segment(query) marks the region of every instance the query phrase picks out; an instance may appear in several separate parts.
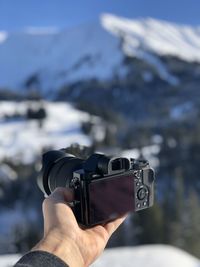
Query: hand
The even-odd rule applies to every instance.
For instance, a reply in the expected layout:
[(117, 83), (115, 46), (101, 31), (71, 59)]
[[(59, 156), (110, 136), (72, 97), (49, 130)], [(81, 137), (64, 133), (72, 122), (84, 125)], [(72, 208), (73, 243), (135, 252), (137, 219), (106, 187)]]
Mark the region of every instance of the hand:
[(59, 257), (71, 267), (86, 267), (93, 263), (103, 251), (108, 241), (112, 234), (126, 218), (126, 216), (115, 220), (104, 225), (99, 225), (88, 229), (84, 229), (79, 226), (71, 209), (67, 204), (73, 200), (73, 194), (69, 189), (63, 188), (57, 188), (49, 197), (44, 200), (43, 205), (44, 227), (44, 238), (31, 250), (43, 250), (54, 254)]

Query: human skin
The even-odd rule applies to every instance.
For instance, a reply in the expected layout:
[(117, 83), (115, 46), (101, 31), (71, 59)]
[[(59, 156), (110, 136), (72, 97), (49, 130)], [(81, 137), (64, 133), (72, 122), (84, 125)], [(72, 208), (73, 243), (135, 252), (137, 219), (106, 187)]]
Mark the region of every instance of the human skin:
[(73, 193), (69, 189), (63, 188), (57, 188), (49, 197), (44, 200), (43, 205), (44, 229), (44, 235), (42, 239), (32, 250), (33, 251), (41, 250), (46, 251), (55, 255), (62, 259), (65, 263), (71, 267), (86, 267), (92, 264), (100, 255), (103, 251), (109, 239), (113, 233), (126, 218), (125, 216), (103, 225), (98, 225), (91, 228), (84, 228), (79, 226), (73, 213), (68, 203), (70, 203), (73, 199)]

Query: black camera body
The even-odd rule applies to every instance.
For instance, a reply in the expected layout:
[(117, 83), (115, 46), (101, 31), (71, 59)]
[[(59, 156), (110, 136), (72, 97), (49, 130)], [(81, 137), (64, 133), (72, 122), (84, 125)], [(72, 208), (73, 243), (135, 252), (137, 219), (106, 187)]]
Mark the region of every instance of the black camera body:
[(103, 224), (116, 218), (120, 217), (129, 212), (134, 212), (148, 208), (152, 206), (154, 201), (154, 183), (155, 177), (154, 172), (147, 160), (141, 160), (129, 159), (121, 157), (115, 157), (111, 158), (99, 153), (93, 154), (85, 160), (75, 157), (74, 155), (68, 154), (62, 149), (57, 151), (49, 151), (43, 155), (43, 163), (41, 175), (39, 179), (39, 185), (44, 194), (48, 195), (57, 187), (67, 187), (74, 190), (74, 199), (72, 207), (73, 211), (78, 222), (83, 225), (88, 227), (99, 224)]

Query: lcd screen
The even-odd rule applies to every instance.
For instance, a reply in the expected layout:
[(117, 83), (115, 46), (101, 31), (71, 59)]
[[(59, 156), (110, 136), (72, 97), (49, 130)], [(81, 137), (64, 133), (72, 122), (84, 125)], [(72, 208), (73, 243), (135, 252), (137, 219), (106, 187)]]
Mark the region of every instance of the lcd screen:
[(110, 178), (97, 180), (90, 183), (88, 188), (90, 197), (89, 201), (90, 215), (90, 224), (95, 224), (95, 222), (102, 222), (106, 220), (111, 220), (115, 218), (123, 215), (130, 211), (134, 211), (135, 207), (134, 194), (134, 176), (132, 173), (131, 175), (114, 177), (115, 178)]

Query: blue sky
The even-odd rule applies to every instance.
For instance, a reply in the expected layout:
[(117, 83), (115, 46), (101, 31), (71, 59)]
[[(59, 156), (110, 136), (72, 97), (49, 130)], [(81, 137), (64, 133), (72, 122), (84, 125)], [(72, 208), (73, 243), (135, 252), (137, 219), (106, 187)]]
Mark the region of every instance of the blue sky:
[(131, 18), (146, 17), (152, 17), (180, 23), (195, 25), (200, 25), (200, 1), (196, 0), (73, 0), (0, 0), (0, 30), (14, 31), (25, 28), (29, 26), (38, 27), (53, 27), (64, 28), (73, 26), (87, 22), (97, 20), (99, 15), (104, 12), (107, 12)]

